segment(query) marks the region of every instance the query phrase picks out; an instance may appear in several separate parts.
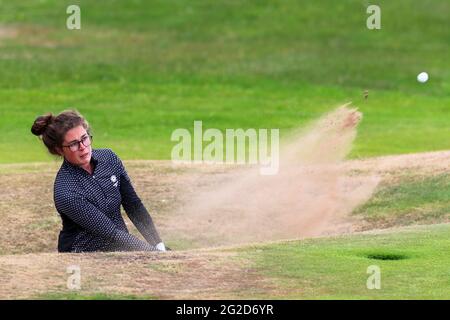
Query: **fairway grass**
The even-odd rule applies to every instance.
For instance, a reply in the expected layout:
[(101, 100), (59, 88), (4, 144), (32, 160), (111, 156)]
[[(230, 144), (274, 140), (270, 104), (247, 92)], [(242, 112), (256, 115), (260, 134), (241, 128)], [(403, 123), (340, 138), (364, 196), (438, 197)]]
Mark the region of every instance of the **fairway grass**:
[[(279, 285), (280, 294), (264, 297), (270, 299), (436, 299), (450, 299), (450, 234), (450, 224), (435, 225), (386, 230), (377, 234), (360, 234), (330, 238), (313, 239), (300, 241), (283, 242), (269, 245), (260, 245), (247, 249), (243, 248), (241, 254), (247, 258), (251, 256), (255, 263), (257, 270)], [(370, 274), (366, 273), (369, 266), (379, 266), (381, 273), (381, 289), (368, 289), (366, 284)], [(391, 258), (395, 260), (385, 260)]]
[(353, 212), (354, 216), (362, 217), (371, 228), (383, 228), (402, 225), (419, 224), (427, 224), (443, 222), (448, 222), (450, 219), (450, 175), (446, 173), (430, 176), (423, 176), (411, 174), (398, 179), (394, 182), (384, 182), (378, 189), (374, 196), (367, 202)]
[[(19, 2), (1, 1), (0, 26), (3, 31), (0, 41), (0, 163), (47, 161), (51, 159), (40, 142), (29, 132), (35, 117), (49, 111), (56, 113), (69, 108), (76, 108), (86, 116), (93, 128), (95, 147), (110, 147), (124, 159), (169, 159), (174, 142), (170, 141), (171, 132), (179, 127), (192, 130), (193, 120), (202, 120), (205, 128), (281, 128), (281, 138), (293, 129), (304, 125), (340, 104), (352, 101), (364, 114), (351, 158), (449, 149), (450, 118), (447, 113), (450, 103), (449, 30), (447, 21), (450, 3), (444, 0), (422, 1), (413, 5), (408, 0), (380, 1), (382, 12), (382, 29), (375, 31), (366, 29), (366, 7), (362, 1), (340, 2), (325, 0), (311, 2), (285, 1), (238, 2), (216, 1), (209, 3), (202, 1), (104, 1), (100, 3), (89, 1), (77, 1), (81, 7), (82, 30), (70, 31), (65, 28), (66, 7), (73, 2), (52, 0), (38, 2), (28, 0)], [(417, 74), (423, 70), (429, 72), (430, 80), (423, 85), (416, 81)], [(363, 98), (364, 90), (368, 90), (368, 99)]]

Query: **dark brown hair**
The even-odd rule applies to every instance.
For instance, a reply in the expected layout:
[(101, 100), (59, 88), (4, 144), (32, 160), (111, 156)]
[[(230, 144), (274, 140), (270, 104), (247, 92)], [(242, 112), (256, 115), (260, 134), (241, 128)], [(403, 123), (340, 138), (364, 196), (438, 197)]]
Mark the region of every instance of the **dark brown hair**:
[(42, 140), (50, 153), (55, 155), (59, 155), (57, 148), (61, 148), (64, 140), (65, 135), (69, 130), (78, 126), (83, 126), (90, 135), (90, 128), (88, 123), (78, 111), (74, 110), (66, 110), (55, 116), (51, 112), (37, 117), (32, 126), (31, 131), (34, 135), (41, 137)]

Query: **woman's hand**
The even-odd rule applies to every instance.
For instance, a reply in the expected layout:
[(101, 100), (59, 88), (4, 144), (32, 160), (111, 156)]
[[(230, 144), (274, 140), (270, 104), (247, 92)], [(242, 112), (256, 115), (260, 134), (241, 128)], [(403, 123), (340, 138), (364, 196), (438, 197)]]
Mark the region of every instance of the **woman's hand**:
[(166, 248), (163, 242), (158, 243), (156, 246), (155, 246), (158, 251), (162, 251), (163, 252), (172, 250), (170, 248)]

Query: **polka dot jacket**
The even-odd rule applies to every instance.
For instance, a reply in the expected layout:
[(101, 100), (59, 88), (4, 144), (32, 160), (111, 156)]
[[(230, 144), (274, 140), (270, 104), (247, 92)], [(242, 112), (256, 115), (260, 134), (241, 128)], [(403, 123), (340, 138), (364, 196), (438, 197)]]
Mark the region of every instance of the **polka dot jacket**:
[[(134, 189), (121, 160), (111, 149), (93, 149), (91, 161), (95, 167), (92, 175), (80, 167), (74, 165), (64, 159), (63, 163), (56, 177), (54, 187), (54, 199), (56, 208), (62, 219), (62, 230), (59, 235), (58, 246), (58, 252), (123, 251), (151, 251), (156, 250), (155, 246), (161, 241), (152, 219)], [(145, 242), (132, 235), (128, 231), (120, 211), (121, 204), (130, 219), (146, 240)]]

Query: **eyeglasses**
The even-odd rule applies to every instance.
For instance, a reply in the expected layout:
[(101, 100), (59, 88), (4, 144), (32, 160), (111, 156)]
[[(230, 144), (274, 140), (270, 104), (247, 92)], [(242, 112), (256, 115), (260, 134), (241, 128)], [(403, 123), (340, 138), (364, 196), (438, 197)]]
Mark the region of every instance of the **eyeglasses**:
[(80, 143), (81, 143), (86, 147), (90, 146), (91, 145), (93, 136), (91, 135), (87, 135), (81, 138), (83, 139), (75, 141), (72, 142), (68, 145), (63, 145), (61, 146), (69, 148), (72, 152), (74, 152), (78, 151), (80, 147)]

